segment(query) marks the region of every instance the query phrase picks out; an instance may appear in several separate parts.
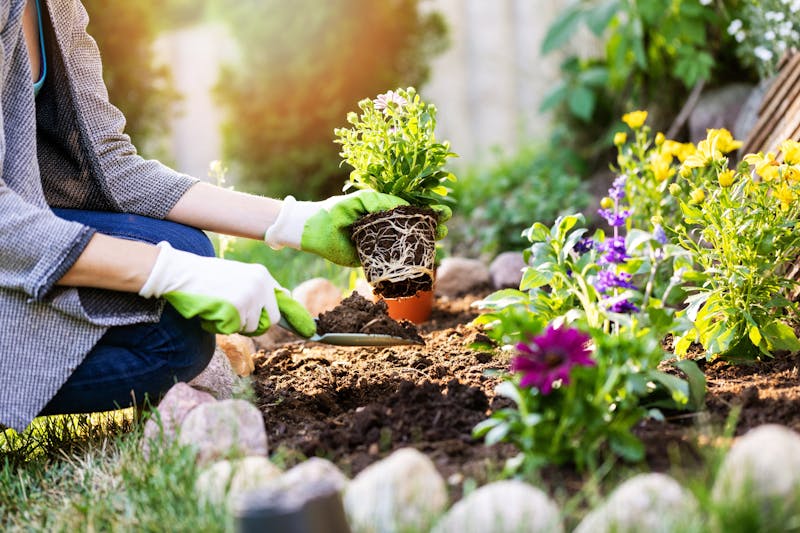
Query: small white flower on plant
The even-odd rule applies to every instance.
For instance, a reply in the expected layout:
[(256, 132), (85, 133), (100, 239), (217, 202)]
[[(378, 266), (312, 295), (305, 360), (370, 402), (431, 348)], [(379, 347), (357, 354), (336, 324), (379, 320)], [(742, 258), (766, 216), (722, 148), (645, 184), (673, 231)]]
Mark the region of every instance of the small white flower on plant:
[(770, 50), (763, 46), (757, 46), (753, 51), (755, 56), (762, 61), (766, 62), (772, 60), (773, 54)]
[(402, 108), (408, 103), (406, 99), (394, 91), (391, 90), (384, 94), (378, 95), (374, 102), (376, 110), (382, 110), (387, 114), (391, 103), (392, 103)]
[(700, 4), (706, 6), (710, 5), (711, 4), (713, 0), (700, 0)]
[(740, 43), (744, 41), (746, 37), (746, 33), (742, 30), (740, 30), (734, 36), (737, 42), (741, 42)]
[(739, 19), (734, 19), (729, 25), (727, 29), (727, 31), (729, 35), (734, 35), (738, 33), (743, 27), (743, 22)]

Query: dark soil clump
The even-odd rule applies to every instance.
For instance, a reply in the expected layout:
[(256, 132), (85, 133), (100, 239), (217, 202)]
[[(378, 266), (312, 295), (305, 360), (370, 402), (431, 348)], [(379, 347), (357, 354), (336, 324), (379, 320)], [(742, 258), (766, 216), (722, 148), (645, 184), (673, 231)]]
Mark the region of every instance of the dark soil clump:
[(335, 308), (320, 315), (317, 321), (317, 332), (321, 335), (328, 333), (356, 333), (388, 335), (425, 343), (414, 324), (408, 321), (396, 321), (389, 316), (386, 303), (380, 300), (374, 303), (356, 293), (352, 295), (345, 299)]

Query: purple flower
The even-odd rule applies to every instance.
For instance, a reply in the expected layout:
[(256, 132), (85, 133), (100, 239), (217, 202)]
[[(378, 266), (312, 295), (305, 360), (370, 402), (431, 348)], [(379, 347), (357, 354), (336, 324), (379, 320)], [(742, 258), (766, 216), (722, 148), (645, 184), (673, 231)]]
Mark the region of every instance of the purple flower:
[(594, 281), (594, 287), (601, 293), (607, 293), (612, 290), (610, 289), (619, 288), (637, 289), (630, 281), (632, 277), (631, 274), (624, 272), (617, 274), (610, 270), (601, 270), (597, 275)]
[(623, 299), (613, 303), (608, 307), (611, 312), (624, 314), (638, 312), (641, 310), (638, 307), (627, 299)]
[(576, 243), (573, 249), (576, 253), (580, 254), (584, 254), (588, 252), (594, 248), (595, 244), (594, 239), (586, 237), (588, 238), (583, 238)]
[(625, 197), (626, 176), (621, 175), (616, 178), (612, 184), (612, 186), (609, 190), (609, 196), (614, 199), (619, 201)]
[(598, 214), (604, 218), (610, 226), (614, 227), (618, 227), (623, 226), (631, 214), (630, 210), (623, 209), (621, 210), (599, 209)]
[(625, 238), (621, 236), (616, 236), (598, 244), (598, 248), (603, 254), (599, 259), (599, 263), (604, 265), (611, 264), (618, 264), (623, 263), (629, 258), (626, 247)]
[(668, 243), (668, 238), (665, 231), (661, 225), (656, 225), (653, 232), (653, 235), (656, 241), (663, 245)]
[(577, 329), (555, 328), (549, 325), (544, 333), (531, 339), (526, 343), (519, 343), (516, 347), (518, 355), (511, 360), (511, 370), (522, 374), (520, 385), (524, 387), (535, 387), (544, 395), (550, 394), (554, 383), (559, 380), (564, 384), (569, 384), (569, 374), (573, 366), (594, 366), (595, 362), (590, 357), (591, 351), (586, 347), (590, 337)]
[(388, 114), (389, 108), (392, 103), (399, 107), (403, 107), (408, 103), (406, 99), (396, 92), (390, 90), (387, 93), (378, 95), (374, 102), (375, 108), (378, 110), (383, 110), (384, 114)]

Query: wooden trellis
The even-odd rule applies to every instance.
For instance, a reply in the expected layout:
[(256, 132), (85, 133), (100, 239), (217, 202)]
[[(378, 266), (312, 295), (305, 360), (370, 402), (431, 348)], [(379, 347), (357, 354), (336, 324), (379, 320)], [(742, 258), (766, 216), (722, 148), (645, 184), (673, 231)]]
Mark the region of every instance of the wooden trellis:
[(762, 101), (758, 114), (758, 119), (747, 138), (742, 149), (742, 153), (769, 152), (777, 152), (780, 143), (787, 139), (800, 140), (800, 52), (795, 50), (785, 55), (778, 66), (778, 73), (769, 88)]

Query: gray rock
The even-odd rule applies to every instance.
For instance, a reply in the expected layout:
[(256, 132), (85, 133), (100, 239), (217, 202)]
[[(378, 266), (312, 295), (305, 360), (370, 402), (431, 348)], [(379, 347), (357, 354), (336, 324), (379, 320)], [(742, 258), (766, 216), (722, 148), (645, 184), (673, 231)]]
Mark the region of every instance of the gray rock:
[(489, 270), (481, 261), (457, 257), (444, 258), (437, 270), (435, 288), (436, 293), (443, 296), (452, 297), (470, 293), (486, 287), (490, 282)]
[(753, 86), (749, 84), (738, 83), (729, 85), (703, 93), (691, 114), (688, 121), (690, 136), (690, 140), (695, 143), (706, 138), (708, 129), (725, 128), (731, 131), (735, 129), (737, 118), (745, 103), (753, 90)]
[(201, 498), (212, 504), (230, 506), (235, 498), (247, 491), (267, 486), (281, 475), (280, 469), (263, 456), (252, 456), (237, 460), (224, 460), (216, 462), (201, 472), (195, 483), (195, 489)]
[(616, 488), (605, 502), (587, 515), (573, 533), (636, 533), (644, 531), (659, 533), (669, 533), (677, 531), (695, 531), (700, 524), (699, 504), (692, 494), (671, 477), (663, 474), (653, 473), (634, 476)]
[(303, 483), (314, 482), (318, 480), (325, 480), (328, 486), (334, 487), (338, 491), (343, 491), (349, 481), (342, 471), (330, 461), (319, 457), (313, 457), (300, 463), (284, 473), (277, 482), (284, 486), (296, 486)]
[(234, 386), (237, 376), (226, 354), (221, 348), (217, 347), (211, 360), (205, 370), (188, 383), (191, 387), (207, 392), (219, 400), (231, 399)]
[(256, 407), (244, 400), (225, 400), (217, 402), (201, 404), (189, 412), (180, 427), (178, 440), (181, 444), (194, 446), (197, 451), (197, 460), (201, 465), (222, 459), (246, 456), (266, 456), (268, 451), (267, 438), (262, 415)]
[(354, 533), (367, 532), (421, 531), (428, 531), (431, 524), (445, 508), (447, 501), (447, 494), (445, 482), (430, 459), (416, 449), (404, 448), (396, 451), (388, 457), (367, 467), (348, 484), (344, 496), (344, 506)]
[(736, 502), (743, 499), (749, 503), (768, 508), (781, 501), (788, 502), (800, 496), (800, 435), (785, 426), (770, 424), (760, 426), (751, 430), (737, 440), (726, 456), (719, 470), (712, 492), (712, 496), (716, 503)]
[(499, 254), (492, 262), (489, 267), (489, 272), (493, 289), (518, 288), (522, 279), (522, 270), (526, 265), (522, 253), (510, 251)]
[(454, 505), (436, 525), (432, 531), (436, 533), (501, 533), (521, 531), (533, 533), (559, 533), (563, 531), (559, 508), (540, 490), (521, 481), (509, 480), (488, 484), (476, 490)]
[(168, 443), (175, 439), (178, 428), (191, 411), (201, 404), (215, 402), (214, 397), (207, 393), (193, 388), (185, 383), (176, 383), (161, 400), (156, 410), (144, 425), (142, 445), (145, 456), (149, 454), (150, 446), (155, 445), (159, 442)]

